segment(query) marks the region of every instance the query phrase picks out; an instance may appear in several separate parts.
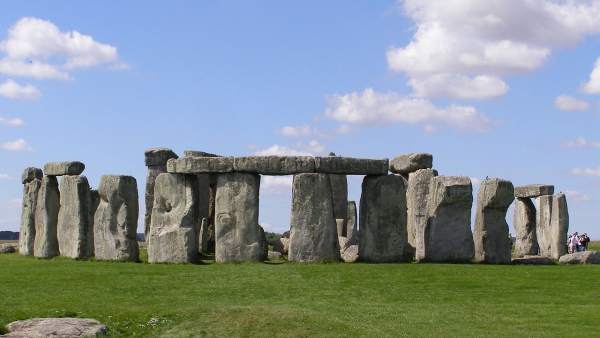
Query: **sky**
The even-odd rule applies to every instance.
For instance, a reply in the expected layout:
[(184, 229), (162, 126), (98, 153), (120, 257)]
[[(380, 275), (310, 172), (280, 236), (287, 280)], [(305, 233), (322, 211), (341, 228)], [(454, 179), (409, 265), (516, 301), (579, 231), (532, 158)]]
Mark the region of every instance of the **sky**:
[[(515, 186), (534, 183), (553, 184), (568, 197), (571, 231), (585, 232), (600, 238), (600, 63), (600, 0), (562, 1), (544, 0), (268, 1), (62, 1), (2, 1), (0, 21), (0, 230), (19, 230), (22, 191), (21, 170), (53, 161), (80, 160), (86, 164), (85, 174), (94, 188), (103, 174), (133, 175), (137, 180), (141, 198), (145, 184), (144, 148), (163, 146), (182, 154), (184, 150), (198, 150), (225, 155), (325, 155), (332, 151), (345, 157), (390, 158), (410, 152), (428, 152), (434, 154), (434, 167), (443, 175), (472, 177), (476, 195), (479, 181), (488, 176), (511, 180)], [(262, 177), (260, 223), (269, 231), (288, 230), (291, 204), (291, 177)], [(361, 177), (349, 177), (349, 199), (359, 201)], [(140, 223), (145, 205), (140, 198)]]

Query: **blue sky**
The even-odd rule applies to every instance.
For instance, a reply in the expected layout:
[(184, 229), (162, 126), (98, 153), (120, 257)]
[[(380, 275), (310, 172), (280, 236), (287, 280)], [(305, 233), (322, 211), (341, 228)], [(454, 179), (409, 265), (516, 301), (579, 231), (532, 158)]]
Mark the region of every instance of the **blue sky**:
[[(22, 189), (19, 178), (23, 168), (58, 160), (84, 160), (88, 178), (95, 187), (102, 174), (126, 174), (136, 176), (141, 197), (145, 178), (143, 149), (155, 146), (167, 146), (180, 153), (188, 149), (231, 155), (264, 154), (326, 154), (331, 151), (347, 156), (382, 158), (415, 151), (433, 152), (435, 167), (444, 175), (466, 175), (477, 180), (487, 176), (507, 178), (515, 184), (550, 183), (568, 194), (572, 229), (600, 236), (598, 203), (600, 184), (600, 66), (594, 71), (599, 52), (600, 1), (500, 0), (482, 2), (477, 0), (409, 1), (246, 1), (242, 2), (176, 1), (79, 2), (71, 1), (3, 1), (0, 29), (0, 230), (18, 230)], [(289, 178), (263, 178), (261, 196), (261, 222), (270, 230), (284, 231), (289, 225), (290, 193)], [(361, 177), (350, 178), (350, 198), (359, 201)]]

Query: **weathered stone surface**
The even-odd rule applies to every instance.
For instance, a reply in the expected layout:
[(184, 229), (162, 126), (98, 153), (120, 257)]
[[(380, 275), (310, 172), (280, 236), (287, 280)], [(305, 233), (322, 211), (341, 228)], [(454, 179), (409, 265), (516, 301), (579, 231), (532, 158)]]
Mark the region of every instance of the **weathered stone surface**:
[(282, 258), (282, 253), (277, 251), (268, 251), (268, 260), (271, 261), (281, 260)]
[(340, 256), (336, 224), (333, 213), (333, 206), (329, 175), (316, 174), (299, 174), (294, 176), (293, 184), (290, 241), (288, 256), (288, 261), (307, 262), (330, 261), (340, 261)]
[(100, 200), (94, 218), (94, 241), (95, 255), (97, 259), (102, 260), (135, 261), (139, 261), (139, 249), (136, 237), (137, 222), (139, 213), (137, 183), (135, 178), (131, 176), (106, 175), (101, 177), (99, 188), (99, 192)]
[(438, 176), (431, 179), (428, 208), (428, 221), (425, 229), (424, 256), (419, 261), (444, 262), (468, 262), (472, 260), (474, 255), (474, 243), (470, 225), (471, 221), (471, 209), (473, 200), (471, 180), (467, 177), (458, 177)]
[(0, 254), (14, 253), (17, 252), (17, 245), (9, 243), (2, 243), (4, 244), (0, 244)]
[(345, 220), (343, 219), (335, 219), (336, 225), (337, 236), (340, 237), (344, 237), (345, 239), (344, 230), (345, 230), (344, 227)]
[(35, 179), (41, 180), (43, 176), (43, 172), (42, 169), (37, 168), (33, 167), (28, 167), (23, 171), (22, 176), (22, 183), (24, 184), (32, 181)]
[(559, 259), (559, 263), (564, 264), (600, 264), (600, 252), (596, 251), (585, 251), (581, 252), (574, 252), (576, 253), (562, 255)]
[(389, 159), (365, 159), (345, 157), (338, 157), (330, 156), (328, 157), (315, 157), (315, 171), (318, 173), (355, 175), (384, 175), (388, 173)]
[(43, 171), (44, 174), (48, 176), (78, 175), (79, 175), (84, 171), (85, 167), (84, 163), (77, 161), (68, 161), (64, 162), (52, 162), (45, 164)]
[(61, 179), (60, 188), (60, 209), (58, 214), (57, 233), (60, 255), (72, 258), (86, 258), (91, 256), (93, 246), (91, 222), (90, 217), (91, 204), (90, 187), (86, 176), (65, 176)]
[(10, 323), (7, 327), (9, 333), (3, 336), (13, 338), (45, 337), (47, 338), (54, 337), (59, 338), (96, 337), (105, 334), (107, 330), (106, 326), (94, 319), (80, 318), (32, 318), (34, 319), (23, 320)]
[(417, 259), (423, 259), (425, 256), (425, 230), (427, 222), (427, 206), (429, 198), (430, 184), (432, 178), (438, 175), (437, 171), (432, 169), (421, 169), (409, 174), (407, 194), (407, 227), (408, 241), (411, 249), (415, 251), (415, 255)]
[(220, 262), (262, 261), (266, 259), (264, 242), (262, 237), (261, 228), (258, 223), (259, 207), (260, 176), (255, 174), (235, 172), (236, 173), (220, 174), (218, 178), (215, 207), (216, 216), (215, 225), (215, 238), (216, 242), (215, 255), (215, 261)]
[(359, 257), (359, 245), (354, 244), (356, 245), (352, 245), (346, 246), (343, 250), (342, 248), (341, 254), (342, 260), (347, 263), (353, 263), (357, 261)]
[(172, 173), (188, 174), (211, 173), (226, 173), (234, 171), (233, 170), (234, 157), (183, 157), (179, 159), (172, 159), (167, 162), (167, 172)]
[(282, 247), (282, 254), (287, 255), (288, 255), (289, 251), (290, 239), (285, 237), (281, 237), (280, 240)]
[(178, 158), (178, 156), (173, 150), (166, 148), (150, 148), (145, 150), (144, 154), (145, 156), (145, 166), (165, 166), (168, 160), (174, 158)]
[(513, 225), (516, 233), (516, 237), (514, 255), (518, 257), (533, 255), (537, 255), (539, 253), (539, 249), (536, 231), (536, 209), (534, 204), (530, 198), (516, 198), (513, 219)]
[(569, 216), (567, 200), (565, 194), (560, 193), (555, 195), (554, 194), (551, 217), (551, 229), (550, 233), (551, 241), (551, 257), (554, 259), (558, 259), (567, 253), (567, 246), (569, 223)]
[(91, 256), (95, 256), (94, 243), (95, 243), (94, 238), (94, 228), (95, 230), (94, 222), (94, 218), (97, 210), (100, 203), (100, 196), (99, 191), (95, 189), (91, 189), (90, 192), (91, 207), (90, 208), (90, 218), (91, 226), (90, 224), (91, 229), (90, 234), (90, 242), (92, 243), (91, 252)]
[(358, 244), (358, 231), (357, 214), (357, 210), (355, 201), (349, 201), (347, 207), (346, 230), (347, 237), (350, 242), (355, 238), (356, 240), (354, 244)]
[(536, 233), (539, 249), (539, 253), (541, 256), (552, 257), (552, 238), (551, 223), (553, 199), (553, 195), (542, 195), (544, 196), (537, 197), (535, 201), (536, 207)]
[(300, 173), (311, 173), (315, 171), (315, 161), (313, 157), (305, 156), (251, 156), (247, 157), (234, 157), (233, 171), (254, 173), (266, 175), (288, 175)]
[(199, 236), (199, 252), (202, 253), (207, 253), (208, 251), (209, 231), (208, 227), (209, 229), (208, 219), (206, 218), (202, 218)]
[(406, 209), (406, 183), (402, 177), (394, 175), (385, 175), (381, 176), (366, 176), (363, 181), (359, 215), (360, 219), (359, 257), (361, 261), (382, 263), (387, 262), (401, 262), (408, 261), (407, 252), (408, 243), (407, 239), (406, 222), (407, 218)]
[(555, 264), (555, 261), (547, 257), (542, 256), (526, 255), (527, 256), (512, 259), (512, 264), (531, 265), (551, 265)]
[(21, 224), (19, 238), (19, 254), (29, 256), (34, 254), (35, 230), (35, 214), (39, 191), (41, 187), (41, 179), (34, 178), (33, 180), (27, 181), (24, 185), (22, 204)]
[(522, 198), (533, 198), (546, 195), (552, 195), (554, 192), (554, 185), (533, 184), (530, 185), (515, 187), (514, 191), (515, 197)]
[(220, 155), (218, 155), (202, 151), (189, 150), (185, 150), (183, 156), (186, 157), (223, 157)]
[(509, 229), (506, 219), (506, 214), (510, 205), (514, 199), (514, 189), (513, 184), (509, 181), (496, 178), (482, 180), (477, 200), (476, 222), (474, 232), (475, 256), (475, 261), (479, 262), (495, 264), (511, 264), (511, 259), (512, 241), (510, 237)]
[(44, 176), (41, 182), (41, 186), (38, 195), (38, 199), (36, 204), (35, 221), (35, 231), (34, 256), (45, 258), (59, 256), (59, 249), (57, 237), (57, 230), (58, 216), (60, 205), (60, 196), (58, 182), (56, 176)]
[(154, 202), (151, 221), (152, 221), (148, 243), (148, 259), (150, 263), (186, 263), (198, 261), (198, 235), (196, 229), (196, 213), (197, 209), (196, 202), (197, 194), (196, 190), (197, 186), (196, 177), (192, 175), (184, 175), (164, 173), (159, 175), (156, 180), (154, 194)]
[(177, 154), (170, 149), (164, 148), (150, 148), (145, 151), (145, 163), (148, 168), (145, 187), (145, 200), (144, 231), (146, 242), (148, 238), (151, 224), (151, 218), (154, 200), (154, 189), (156, 177), (162, 173), (166, 173), (166, 162), (173, 157), (174, 159), (178, 158)]
[(334, 217), (337, 219), (341, 219), (341, 226), (339, 236), (347, 236), (346, 225), (348, 214), (348, 189), (347, 176), (343, 175), (331, 174), (330, 177), (331, 188), (332, 192)]
[(427, 169), (432, 168), (433, 164), (433, 155), (426, 153), (410, 153), (393, 158), (389, 163), (389, 170), (394, 173), (405, 175), (416, 171), (422, 169)]

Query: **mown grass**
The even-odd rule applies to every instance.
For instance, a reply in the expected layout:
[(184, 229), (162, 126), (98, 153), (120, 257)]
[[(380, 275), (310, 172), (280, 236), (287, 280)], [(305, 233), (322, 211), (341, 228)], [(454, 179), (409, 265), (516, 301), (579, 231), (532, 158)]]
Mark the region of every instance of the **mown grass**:
[(510, 336), (588, 336), (597, 334), (600, 321), (600, 266), (511, 266), (428, 264), (234, 264), (162, 265), (68, 260), (63, 258), (43, 260), (11, 254), (0, 256), (0, 327), (16, 320), (34, 317), (63, 316), (92, 317), (108, 325), (110, 336), (190, 337), (209, 336)]

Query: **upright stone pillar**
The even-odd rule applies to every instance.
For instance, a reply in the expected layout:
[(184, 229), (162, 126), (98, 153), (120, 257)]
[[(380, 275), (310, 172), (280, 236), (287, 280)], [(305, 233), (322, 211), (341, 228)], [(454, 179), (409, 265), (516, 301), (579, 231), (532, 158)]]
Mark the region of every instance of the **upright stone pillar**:
[(358, 244), (358, 231), (357, 214), (357, 210), (355, 201), (349, 201), (347, 209), (347, 215), (346, 229), (347, 237), (349, 242), (353, 242), (353, 238), (356, 238), (356, 243), (351, 244)]
[(520, 257), (528, 255), (538, 255), (539, 249), (536, 233), (536, 209), (534, 204), (530, 198), (523, 198), (517, 197), (516, 199), (513, 220), (513, 225), (515, 229), (516, 235), (515, 249), (514, 252), (515, 256)]
[(161, 173), (155, 180), (154, 199), (148, 245), (148, 258), (150, 263), (186, 263), (198, 261), (198, 235), (196, 230), (197, 194), (197, 187), (196, 176), (179, 174)]
[[(342, 220), (340, 224), (342, 227), (337, 230), (342, 230), (338, 234), (338, 236), (343, 237), (347, 237), (346, 227), (348, 210), (348, 189), (347, 176), (340, 174), (330, 174), (330, 180), (332, 193), (333, 203), (334, 217), (336, 220), (340, 219)], [(333, 152), (328, 155), (331, 156), (337, 156)]]
[(264, 261), (266, 258), (264, 254), (265, 243), (262, 238), (263, 234), (258, 223), (259, 207), (260, 176), (256, 174), (236, 172), (218, 175), (218, 179), (215, 206), (216, 217), (215, 222), (215, 238), (216, 242), (215, 255), (215, 261), (222, 262)]
[(41, 182), (43, 174), (41, 169), (29, 167), (25, 169), (22, 176), (22, 182), (24, 186), (22, 204), (22, 212), (21, 225), (19, 237), (19, 253), (22, 255), (30, 256), (34, 254), (35, 230), (35, 213), (38, 196), (39, 191), (41, 187)]
[(539, 251), (539, 255), (547, 257), (552, 257), (552, 242), (551, 223), (553, 199), (553, 195), (543, 195), (536, 198), (536, 207), (537, 211), (536, 218), (536, 233), (538, 241)]
[(58, 182), (56, 176), (44, 176), (42, 179), (37, 201), (36, 205), (35, 220), (35, 231), (34, 256), (44, 258), (54, 257), (59, 255), (59, 247), (57, 237), (57, 228), (58, 216), (60, 205), (60, 196)]
[(565, 194), (560, 193), (555, 195), (554, 195), (552, 208), (551, 225), (551, 253), (553, 259), (558, 259), (567, 253), (567, 240), (569, 225), (569, 215), (567, 201)]
[(63, 176), (61, 180), (60, 189), (60, 210), (58, 215), (57, 232), (57, 237), (61, 256), (63, 256), (77, 259), (90, 257), (92, 252), (93, 244), (91, 240), (93, 238), (90, 217), (91, 201), (90, 187), (86, 176)]
[(139, 248), (136, 238), (136, 234), (139, 211), (137, 183), (135, 178), (131, 176), (106, 175), (101, 177), (100, 185), (98, 189), (100, 198), (94, 218), (94, 239), (95, 255), (98, 260), (139, 261)]
[(407, 215), (406, 206), (406, 183), (403, 177), (395, 175), (385, 175), (381, 176), (366, 176), (363, 181), (359, 215), (360, 219), (359, 257), (360, 261), (381, 263), (390, 262), (403, 262), (408, 261), (408, 244), (406, 226)]
[(427, 204), (429, 199), (430, 183), (433, 177), (438, 175), (437, 171), (432, 169), (419, 169), (408, 174), (407, 205), (407, 225), (408, 241), (410, 246), (415, 252), (415, 257), (419, 260), (424, 258), (425, 254), (424, 249), (425, 233), (425, 229), (427, 222)]
[(209, 229), (207, 228), (209, 227), (207, 218), (202, 218), (199, 237), (199, 251), (200, 253), (204, 253), (208, 252)]
[(340, 261), (340, 255), (336, 224), (333, 212), (332, 196), (330, 179), (328, 174), (306, 173), (295, 175), (293, 182), (290, 242), (288, 257), (289, 261), (303, 262)]
[(147, 166), (148, 170), (146, 178), (145, 195), (145, 212), (144, 221), (145, 227), (144, 232), (146, 241), (148, 241), (149, 232), (151, 223), (152, 212), (154, 200), (154, 187), (157, 176), (162, 173), (166, 173), (166, 164), (169, 159), (174, 158), (178, 158), (177, 154), (170, 149), (166, 148), (150, 148), (145, 151), (145, 165)]
[(438, 176), (431, 179), (428, 208), (428, 221), (425, 229), (424, 256), (419, 261), (444, 262), (468, 262), (472, 260), (474, 255), (474, 244), (471, 229), (471, 210), (473, 201), (471, 180), (467, 177), (458, 177)]
[(90, 217), (90, 230), (91, 228), (90, 235), (91, 251), (90, 253), (91, 257), (95, 256), (95, 242), (94, 238), (95, 220), (94, 220), (96, 212), (99, 206), (100, 202), (100, 195), (98, 189), (90, 189), (90, 197), (91, 203), (89, 219)]
[(484, 263), (499, 264), (511, 264), (512, 241), (510, 237), (508, 225), (506, 221), (506, 214), (510, 205), (514, 199), (514, 187), (512, 183), (501, 179), (494, 178), (492, 179), (486, 179), (481, 183), (477, 201), (476, 221), (474, 234), (475, 254), (475, 261)]

